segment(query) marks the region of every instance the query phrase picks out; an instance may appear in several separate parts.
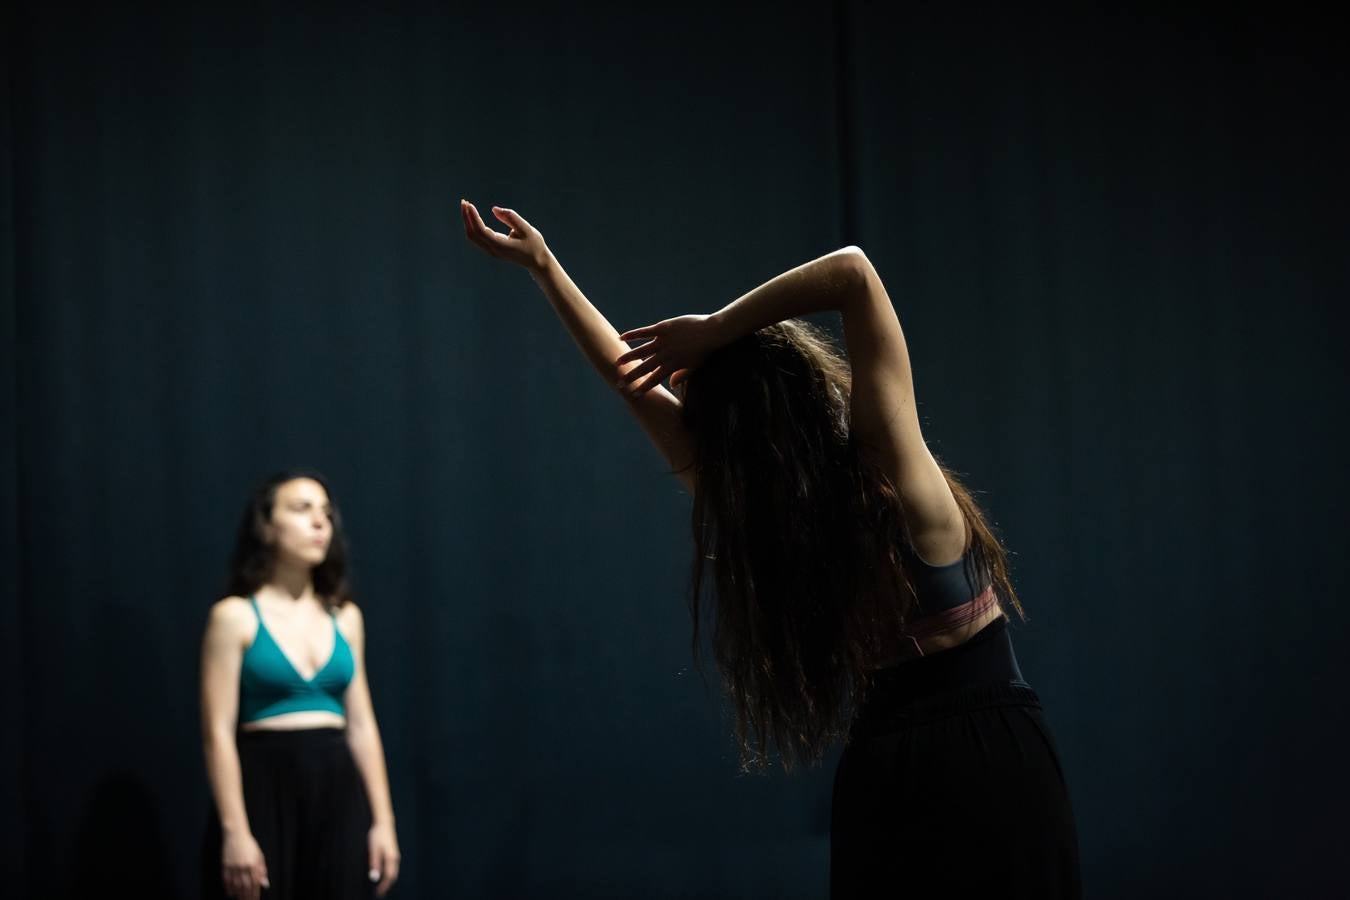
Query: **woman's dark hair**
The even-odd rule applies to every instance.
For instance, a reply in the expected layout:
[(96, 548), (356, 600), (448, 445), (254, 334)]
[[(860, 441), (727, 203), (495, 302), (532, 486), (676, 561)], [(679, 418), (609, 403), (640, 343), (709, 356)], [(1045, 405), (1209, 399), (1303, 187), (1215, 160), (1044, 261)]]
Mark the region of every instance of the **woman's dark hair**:
[[(799, 320), (787, 320), (754, 332), (710, 354), (686, 381), (683, 414), (695, 446), (694, 553), (690, 603), (697, 657), (707, 587), (713, 587), (711, 653), (730, 695), (743, 766), (762, 766), (774, 748), (787, 770), (800, 761), (819, 762), (830, 743), (846, 732), (854, 707), (866, 688), (869, 670), (895, 645), (917, 604), (901, 548), (911, 542), (899, 493), (888, 477), (860, 455), (849, 425), (851, 371), (845, 358), (823, 332)], [(970, 541), (967, 563), (977, 583), (992, 584), (1001, 602), (1023, 612), (1008, 576), (1006, 554), (968, 492), (946, 468), (941, 469), (967, 522)]]
[(314, 471), (298, 469), (277, 472), (258, 485), (249, 498), (238, 526), (227, 591), (229, 595), (248, 597), (257, 591), (271, 575), (276, 555), (275, 548), (264, 541), (264, 528), (271, 521), (279, 486), (296, 479), (310, 479), (320, 484), (328, 495), (331, 511), (332, 536), (326, 558), (312, 570), (312, 576), (315, 594), (330, 608), (339, 608), (351, 599), (348, 575), (347, 546), (340, 510), (326, 479)]

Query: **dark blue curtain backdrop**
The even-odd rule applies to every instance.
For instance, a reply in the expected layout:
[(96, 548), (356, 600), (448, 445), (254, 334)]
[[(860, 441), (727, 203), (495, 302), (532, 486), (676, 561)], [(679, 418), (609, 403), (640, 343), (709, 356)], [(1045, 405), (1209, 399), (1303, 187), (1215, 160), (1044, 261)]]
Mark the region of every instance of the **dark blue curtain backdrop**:
[[(1063, 15), (945, 4), (897, 10), (844, 0), (832, 4), (580, 9), (372, 4), (69, 7), (24, 2), (6, 12), (0, 262), (0, 638), (3, 894), (87, 898), (116, 884), (145, 897), (193, 897), (207, 792), (198, 739), (196, 661), (204, 614), (221, 589), (233, 526), (248, 488), (273, 468), (309, 464), (328, 473), (347, 516), (406, 867), (397, 897), (822, 897), (826, 888), (831, 766), (791, 777), (739, 775), (718, 686), (692, 669), (686, 608), (689, 502), (614, 396), (588, 370), (529, 279), (466, 246), (455, 213), (459, 197), (520, 209), (619, 328), (720, 305), (772, 274), (851, 241), (864, 247), (886, 281), (910, 340), (922, 417), (934, 450), (976, 488), (1010, 547), (1030, 621), (1014, 635), (1025, 672), (1046, 701), (1078, 812), (1088, 897), (1309, 896), (1350, 889), (1339, 855), (1350, 785), (1340, 737), (1346, 674), (1344, 305), (1347, 292), (1346, 70), (1329, 25), (1271, 9), (1272, 18), (1084, 11)], [(972, 865), (990, 834), (971, 821)]]

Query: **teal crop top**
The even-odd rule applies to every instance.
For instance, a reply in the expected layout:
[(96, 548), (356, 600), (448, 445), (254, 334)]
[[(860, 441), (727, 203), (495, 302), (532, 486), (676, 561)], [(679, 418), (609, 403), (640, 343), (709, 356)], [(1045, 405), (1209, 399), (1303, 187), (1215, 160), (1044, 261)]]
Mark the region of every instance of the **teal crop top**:
[(239, 720), (242, 724), (285, 713), (301, 711), (324, 711), (345, 715), (343, 695), (354, 674), (354, 659), (349, 645), (337, 627), (336, 614), (333, 615), (334, 647), (328, 660), (311, 679), (304, 679), (281, 650), (263, 622), (256, 597), (250, 597), (259, 624), (255, 638), (244, 654), (240, 672)]

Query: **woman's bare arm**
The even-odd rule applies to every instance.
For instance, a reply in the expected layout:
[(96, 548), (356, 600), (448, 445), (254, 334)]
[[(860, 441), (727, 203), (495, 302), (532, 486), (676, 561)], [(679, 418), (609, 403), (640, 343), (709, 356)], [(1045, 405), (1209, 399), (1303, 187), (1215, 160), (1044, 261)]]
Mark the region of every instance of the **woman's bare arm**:
[(356, 603), (346, 603), (339, 615), (354, 658), (354, 676), (344, 695), (347, 741), (364, 784), (372, 814), (372, 828), (368, 839), (369, 869), (372, 880), (378, 880), (377, 896), (384, 896), (397, 879), (401, 862), (401, 856), (395, 832), (395, 822), (388, 780), (385, 756), (366, 677), (364, 620)]
[(208, 775), (223, 831), (248, 833), (249, 825), (243, 799), (241, 774), (235, 735), (238, 710), (238, 689), (241, 664), (244, 648), (241, 636), (249, 624), (243, 616), (251, 614), (239, 599), (222, 600), (213, 607), (203, 641), (201, 683), (202, 731)]
[(916, 548), (927, 561), (940, 564), (956, 560), (965, 549), (965, 523), (947, 482), (923, 439), (915, 403), (913, 380), (906, 343), (896, 312), (876, 270), (859, 247), (847, 247), (784, 272), (709, 315), (686, 315), (626, 332), (622, 339), (648, 341), (618, 358), (621, 364), (633, 364), (624, 377), (638, 393), (667, 376), (676, 381), (695, 368), (713, 349), (770, 324), (811, 313), (835, 310), (841, 313), (852, 373), (851, 424), (855, 438), (895, 482), (904, 503)]
[(201, 726), (207, 775), (220, 820), (225, 846), (222, 854), (225, 870), (222, 874), (228, 891), (237, 897), (256, 898), (268, 882), (265, 861), (251, 832), (243, 795), (242, 778), (236, 738), (240, 673), (244, 651), (256, 626), (253, 613), (247, 601), (233, 596), (217, 602), (212, 608), (203, 640), (201, 659)]
[(472, 204), (461, 200), (461, 211), (467, 238), (490, 255), (524, 266), (548, 300), (580, 351), (600, 377), (610, 386), (616, 387), (644, 431), (685, 485), (692, 490), (693, 481), (691, 444), (682, 422), (680, 400), (659, 384), (659, 378), (644, 383), (640, 392), (628, 391), (618, 379), (632, 366), (618, 364), (619, 358), (629, 350), (617, 331), (576, 285), (550, 250), (539, 232), (513, 210), (493, 207), (493, 214), (512, 230), (506, 235), (488, 227)]

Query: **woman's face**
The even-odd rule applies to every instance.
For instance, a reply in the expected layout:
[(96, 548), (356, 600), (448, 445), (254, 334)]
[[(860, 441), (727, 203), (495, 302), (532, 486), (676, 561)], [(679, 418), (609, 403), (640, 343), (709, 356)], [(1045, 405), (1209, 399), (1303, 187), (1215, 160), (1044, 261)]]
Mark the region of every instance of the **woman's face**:
[(268, 543), (276, 548), (278, 560), (285, 560), (308, 566), (317, 566), (326, 559), (333, 532), (330, 502), (325, 490), (318, 482), (307, 478), (297, 478), (283, 483), (277, 489), (266, 537)]

